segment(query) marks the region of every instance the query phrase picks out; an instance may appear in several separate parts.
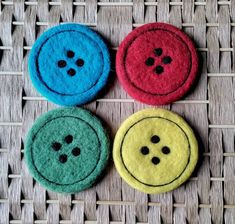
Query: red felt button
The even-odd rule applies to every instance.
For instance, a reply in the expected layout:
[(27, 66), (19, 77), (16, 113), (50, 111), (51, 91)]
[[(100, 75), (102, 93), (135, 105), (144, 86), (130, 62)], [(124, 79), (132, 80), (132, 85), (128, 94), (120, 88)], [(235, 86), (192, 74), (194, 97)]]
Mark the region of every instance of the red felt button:
[(137, 28), (128, 35), (121, 44), (117, 53), (116, 64), (116, 68), (118, 77), (125, 90), (134, 98), (145, 103), (154, 105), (163, 104), (167, 104), (177, 100), (183, 96), (191, 87), (198, 73), (198, 56), (194, 44), (187, 35), (177, 28), (171, 25), (163, 23), (151, 23)]

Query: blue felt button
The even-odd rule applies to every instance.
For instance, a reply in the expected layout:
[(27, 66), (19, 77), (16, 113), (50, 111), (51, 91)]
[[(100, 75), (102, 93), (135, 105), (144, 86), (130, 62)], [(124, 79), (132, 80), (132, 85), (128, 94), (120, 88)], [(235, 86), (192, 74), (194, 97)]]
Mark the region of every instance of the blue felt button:
[(29, 70), (31, 79), (34, 85), (39, 92), (50, 100), (57, 104), (70, 106), (73, 105), (80, 105), (88, 102), (95, 98), (95, 97), (105, 85), (107, 81), (110, 69), (110, 56), (106, 45), (100, 36), (89, 28), (78, 24), (64, 24), (52, 28), (42, 34), (34, 44), (29, 57)]

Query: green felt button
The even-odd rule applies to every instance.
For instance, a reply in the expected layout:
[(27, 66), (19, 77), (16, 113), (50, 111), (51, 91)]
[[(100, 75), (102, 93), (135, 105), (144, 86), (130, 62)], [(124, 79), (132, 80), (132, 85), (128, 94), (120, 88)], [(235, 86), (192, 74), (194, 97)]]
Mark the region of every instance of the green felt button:
[(26, 148), (25, 150), (26, 162), (33, 177), (46, 188), (54, 191), (71, 193), (78, 192), (87, 188), (90, 187), (101, 173), (107, 163), (109, 155), (109, 140), (107, 135), (100, 122), (96, 117), (86, 110), (78, 108), (64, 108), (50, 111), (38, 118), (28, 134), (26, 141)]

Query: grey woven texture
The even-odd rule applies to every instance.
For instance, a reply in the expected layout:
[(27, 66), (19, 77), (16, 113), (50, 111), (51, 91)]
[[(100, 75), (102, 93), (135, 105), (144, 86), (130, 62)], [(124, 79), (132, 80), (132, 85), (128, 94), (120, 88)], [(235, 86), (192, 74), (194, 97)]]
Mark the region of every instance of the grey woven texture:
[[(235, 224), (235, 164), (234, 141), (235, 119), (234, 111), (235, 87), (235, 0), (227, 1), (208, 0), (204, 1), (182, 0), (147, 0), (98, 1), (94, 0), (80, 1), (65, 0), (41, 1), (8, 0), (0, 2), (0, 52), (2, 56), (0, 67), (0, 223), (49, 223), (53, 224), (62, 223), (84, 223), (89, 224), (98, 223), (102, 224), (111, 223), (115, 224), (126, 223), (147, 223), (151, 224), (166, 223), (184, 224), (188, 223), (217, 224)], [(72, 195), (66, 195), (58, 194), (47, 191), (31, 178), (24, 161), (24, 138), (35, 119), (43, 113), (56, 107), (41, 97), (31, 84), (27, 68), (27, 62), (30, 49), (37, 37), (48, 28), (62, 22), (76, 22), (87, 25), (100, 32), (105, 38), (109, 44), (114, 60), (116, 51), (120, 42), (133, 28), (152, 21), (164, 21), (173, 24), (182, 29), (193, 38), (198, 47), (202, 63), (202, 69), (199, 82), (191, 94), (179, 101), (165, 107), (182, 115), (197, 132), (200, 143), (200, 166), (191, 179), (175, 191), (158, 195), (149, 195), (136, 191), (123, 182), (111, 162), (107, 170), (105, 177), (94, 187), (86, 191)], [(117, 81), (113, 62), (112, 79), (103, 97), (85, 106), (103, 119), (109, 127), (112, 138), (121, 122), (134, 112), (149, 106), (136, 102), (127, 95)]]

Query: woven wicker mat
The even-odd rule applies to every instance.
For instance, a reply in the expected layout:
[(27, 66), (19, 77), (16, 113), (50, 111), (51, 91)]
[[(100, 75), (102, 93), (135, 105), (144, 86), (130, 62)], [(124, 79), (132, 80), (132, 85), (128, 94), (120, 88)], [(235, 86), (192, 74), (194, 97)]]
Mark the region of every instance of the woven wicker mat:
[[(234, 115), (235, 83), (234, 63), (235, 59), (235, 0), (227, 1), (208, 0), (204, 1), (182, 0), (170, 0), (146, 1), (142, 0), (104, 1), (89, 0), (85, 1), (59, 0), (28, 0), (0, 1), (0, 52), (2, 56), (0, 67), (0, 224), (11, 223), (84, 223), (88, 224), (99, 223), (103, 224), (110, 223), (116, 224), (125, 223), (173, 223), (177, 224), (192, 223), (221, 223), (231, 224), (235, 223), (235, 164), (234, 141), (235, 119)], [(32, 179), (27, 170), (24, 160), (24, 138), (27, 131), (37, 117), (43, 113), (56, 107), (41, 97), (31, 84), (27, 68), (27, 61), (30, 49), (36, 38), (47, 28), (61, 22), (78, 22), (87, 25), (100, 32), (108, 40), (114, 58), (119, 43), (131, 30), (138, 26), (153, 21), (163, 21), (171, 23), (181, 28), (195, 40), (203, 62), (201, 77), (199, 83), (191, 94), (185, 98), (166, 107), (184, 116), (197, 132), (201, 143), (200, 149), (201, 159), (199, 168), (188, 182), (175, 191), (159, 195), (148, 195), (134, 190), (121, 180), (112, 163), (108, 169), (106, 175), (98, 185), (86, 191), (73, 195), (65, 195), (48, 192)], [(123, 120), (134, 112), (148, 106), (132, 101), (121, 88), (116, 79), (113, 64), (112, 81), (103, 97), (85, 106), (94, 112), (104, 120), (110, 128), (111, 135), (114, 136), (115, 132)]]

